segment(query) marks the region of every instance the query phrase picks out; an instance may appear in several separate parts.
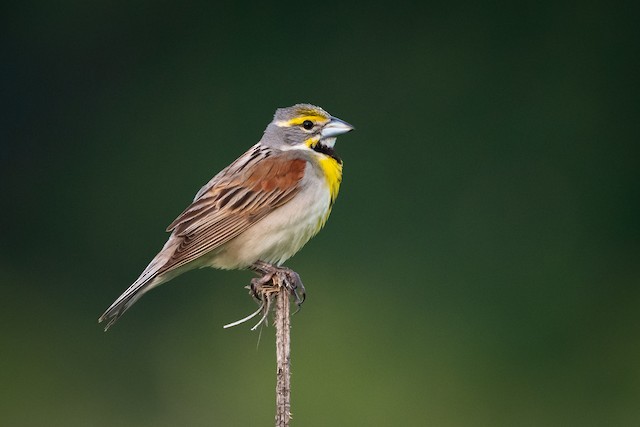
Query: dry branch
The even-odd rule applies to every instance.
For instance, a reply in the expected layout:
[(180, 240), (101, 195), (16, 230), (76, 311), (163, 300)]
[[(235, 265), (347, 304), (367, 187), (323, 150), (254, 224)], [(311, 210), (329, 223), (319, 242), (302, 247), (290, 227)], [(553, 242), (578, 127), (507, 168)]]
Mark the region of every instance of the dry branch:
[[(265, 275), (262, 279), (254, 280), (249, 288), (252, 295), (261, 302), (260, 308), (255, 312), (242, 319), (224, 326), (226, 328), (236, 326), (247, 321), (261, 313), (262, 317), (252, 329), (253, 330), (265, 322), (275, 298), (275, 318), (274, 322), (276, 331), (276, 404), (275, 427), (288, 427), (291, 418), (290, 357), (290, 297), (291, 289), (295, 289), (298, 284), (303, 288), (299, 275), (291, 270), (277, 270), (268, 273), (262, 271)], [(292, 276), (297, 283), (291, 283)], [(296, 293), (296, 299), (299, 299)]]
[(277, 365), (276, 396), (276, 412), (275, 423), (276, 427), (288, 427), (291, 417), (290, 390), (290, 314), (289, 291), (281, 287), (276, 297), (275, 327), (276, 329), (276, 361)]

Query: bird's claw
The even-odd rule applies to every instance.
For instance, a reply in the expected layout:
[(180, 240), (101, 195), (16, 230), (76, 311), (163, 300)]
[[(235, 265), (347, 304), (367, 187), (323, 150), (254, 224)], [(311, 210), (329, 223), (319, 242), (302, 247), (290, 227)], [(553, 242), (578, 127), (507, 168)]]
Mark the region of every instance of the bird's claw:
[[(295, 303), (300, 308), (306, 298), (306, 292), (302, 281), (298, 273), (286, 267), (278, 267), (271, 264), (261, 262), (257, 262), (252, 267), (253, 270), (263, 275), (252, 279), (248, 288), (251, 295), (258, 301), (263, 301), (263, 295), (271, 290), (266, 288), (278, 287), (278, 284), (282, 286), (295, 296)], [(268, 285), (270, 283), (273, 285)]]
[(302, 281), (299, 274), (292, 270), (286, 269), (284, 272), (285, 276), (285, 280), (284, 282), (285, 286), (290, 293), (295, 296), (295, 301), (296, 305), (300, 308), (304, 302), (306, 298), (306, 291)]
[(263, 276), (254, 278), (250, 280), (250, 285), (246, 287), (248, 289), (251, 296), (258, 301), (262, 302), (263, 300), (262, 296), (264, 295), (265, 291), (265, 285), (272, 281), (274, 273), (265, 273)]

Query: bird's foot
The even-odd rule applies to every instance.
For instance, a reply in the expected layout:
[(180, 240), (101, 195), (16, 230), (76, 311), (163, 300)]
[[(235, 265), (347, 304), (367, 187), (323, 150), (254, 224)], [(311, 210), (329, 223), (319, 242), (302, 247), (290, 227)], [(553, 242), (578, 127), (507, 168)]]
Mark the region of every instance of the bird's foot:
[(224, 326), (224, 328), (229, 328), (245, 322), (262, 313), (262, 316), (256, 325), (250, 329), (255, 330), (261, 325), (267, 322), (267, 317), (271, 309), (272, 297), (284, 289), (295, 296), (295, 301), (299, 310), (306, 297), (305, 289), (300, 277), (295, 271), (285, 267), (281, 267), (261, 261), (257, 261), (250, 268), (261, 276), (255, 278), (251, 280), (250, 285), (246, 287), (251, 295), (260, 303), (260, 307), (252, 314), (242, 319)]
[(281, 267), (261, 261), (258, 261), (250, 267), (253, 271), (263, 276), (252, 279), (249, 287), (250, 293), (253, 297), (259, 301), (264, 301), (263, 297), (276, 292), (282, 287), (289, 291), (295, 298), (296, 305), (300, 307), (306, 298), (305, 288), (298, 273), (286, 267)]

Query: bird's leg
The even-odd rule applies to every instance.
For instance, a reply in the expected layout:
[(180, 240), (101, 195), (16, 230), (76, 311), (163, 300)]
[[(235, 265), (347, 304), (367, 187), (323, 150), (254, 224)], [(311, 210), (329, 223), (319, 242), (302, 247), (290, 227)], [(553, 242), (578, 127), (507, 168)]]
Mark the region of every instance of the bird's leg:
[(262, 297), (265, 293), (264, 287), (272, 280), (275, 273), (275, 270), (272, 265), (261, 261), (257, 261), (249, 268), (259, 274), (263, 276), (251, 279), (249, 289), (251, 294), (255, 299), (259, 301), (263, 301)]
[(305, 288), (298, 273), (286, 267), (281, 267), (261, 261), (257, 261), (249, 268), (263, 276), (251, 279), (250, 291), (253, 297), (262, 302), (262, 295), (266, 292), (265, 285), (272, 281), (273, 285), (281, 284), (291, 293), (296, 297), (296, 303), (300, 308), (306, 297)]
[[(287, 278), (285, 281), (287, 288), (295, 297), (296, 305), (300, 308), (304, 302), (306, 298), (306, 291), (302, 281), (298, 273), (285, 267), (284, 272)], [(300, 295), (298, 292), (299, 289)]]

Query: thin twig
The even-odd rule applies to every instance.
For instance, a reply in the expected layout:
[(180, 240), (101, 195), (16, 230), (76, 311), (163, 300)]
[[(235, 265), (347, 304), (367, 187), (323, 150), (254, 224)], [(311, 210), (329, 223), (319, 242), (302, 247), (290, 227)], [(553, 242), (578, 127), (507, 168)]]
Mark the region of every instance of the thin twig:
[(264, 306), (265, 305), (261, 305), (255, 312), (249, 315), (244, 318), (234, 322), (228, 324), (223, 326), (224, 330), (225, 329), (236, 326), (249, 320), (257, 315), (263, 310)]
[(272, 273), (268, 281), (252, 288), (252, 293), (261, 303), (258, 310), (242, 319), (223, 326), (227, 328), (236, 326), (249, 320), (262, 312), (263, 315), (256, 325), (250, 329), (255, 330), (262, 324), (266, 324), (267, 316), (271, 310), (273, 297), (276, 301), (275, 313), (276, 345), (276, 406), (275, 427), (289, 427), (289, 422), (291, 418), (290, 387), (290, 291), (291, 284), (285, 271), (278, 270)]
[[(264, 314), (257, 324), (253, 327), (250, 330), (255, 331), (261, 324), (265, 323), (266, 326), (267, 324), (266, 320), (268, 315), (271, 308), (271, 294), (269, 293), (265, 293), (263, 297), (264, 298), (266, 299), (266, 306), (264, 309)], [(263, 305), (264, 307), (264, 302)]]
[(277, 379), (276, 386), (276, 427), (288, 427), (291, 416), (290, 389), (290, 314), (289, 291), (281, 286), (276, 296), (276, 311), (275, 315), (276, 341)]

